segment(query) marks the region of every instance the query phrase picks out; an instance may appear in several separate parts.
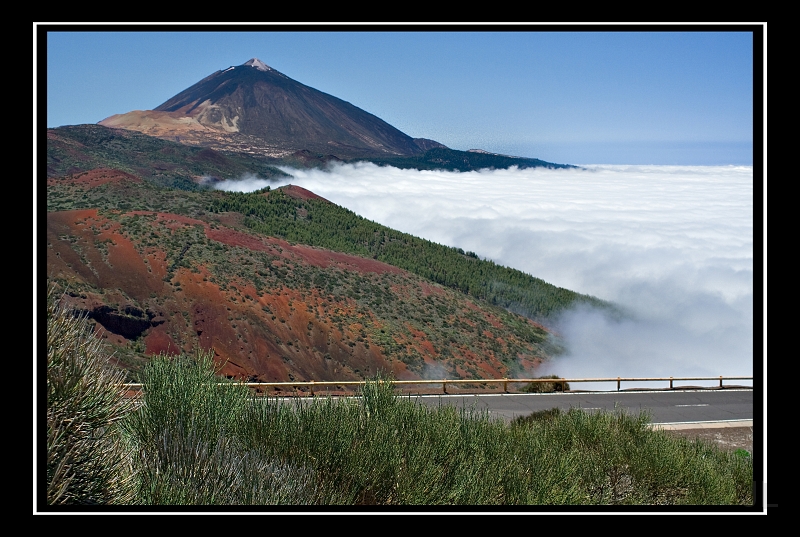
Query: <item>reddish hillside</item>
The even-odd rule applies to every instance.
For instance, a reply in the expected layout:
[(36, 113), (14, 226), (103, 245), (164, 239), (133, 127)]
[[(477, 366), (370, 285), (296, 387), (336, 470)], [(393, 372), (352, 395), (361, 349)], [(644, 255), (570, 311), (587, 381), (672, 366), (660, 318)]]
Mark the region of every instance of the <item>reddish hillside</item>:
[[(532, 375), (535, 367), (548, 356), (547, 331), (531, 321), (490, 306), (375, 259), (294, 244), (281, 239), (253, 234), (244, 227), (239, 213), (210, 213), (192, 208), (193, 216), (159, 211), (86, 208), (48, 212), (46, 223), (46, 268), (48, 279), (65, 292), (67, 301), (94, 321), (96, 333), (114, 347), (114, 358), (120, 366), (135, 371), (154, 353), (192, 353), (199, 349), (212, 351), (223, 375), (255, 381), (330, 380), (359, 380), (385, 371), (398, 379), (445, 378), (495, 378)], [(54, 179), (47, 196), (74, 205), (89, 196), (120, 199), (116, 204), (139, 204), (154, 192), (142, 189), (127, 174), (109, 169)], [(297, 186), (283, 189), (289, 196), (312, 200), (320, 197)]]
[(141, 179), (126, 172), (114, 169), (104, 168), (99, 168), (93, 170), (72, 175), (65, 177), (49, 177), (47, 181), (48, 186), (53, 186), (63, 182), (84, 186), (90, 188), (109, 183), (116, 183), (128, 181), (136, 183), (140, 183)]
[(329, 202), (326, 199), (304, 188), (300, 187), (296, 185), (287, 185), (281, 188), (283, 192), (291, 197), (298, 199), (304, 200), (315, 199), (324, 201)]

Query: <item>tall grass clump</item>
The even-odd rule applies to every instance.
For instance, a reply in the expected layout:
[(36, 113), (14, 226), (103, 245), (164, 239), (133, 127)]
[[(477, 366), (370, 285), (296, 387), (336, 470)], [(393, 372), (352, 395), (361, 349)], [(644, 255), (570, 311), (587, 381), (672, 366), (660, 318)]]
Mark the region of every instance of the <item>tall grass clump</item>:
[(557, 465), (559, 461), (570, 460), (563, 469), (580, 488), (578, 496), (571, 503), (606, 505), (752, 505), (752, 460), (734, 455), (702, 441), (674, 437), (664, 431), (652, 430), (648, 413), (631, 415), (623, 412), (587, 412), (576, 408), (568, 411), (544, 413), (534, 419), (520, 419), (511, 425), (530, 445), (529, 453), (538, 453), (537, 458), (552, 461)]
[(499, 503), (492, 499), (500, 467), (505, 462), (501, 455), (505, 425), (473, 412), (445, 406), (434, 408), (397, 395), (389, 379), (379, 376), (363, 385), (358, 398), (310, 398), (290, 402), (265, 399), (251, 408), (249, 436), (251, 444), (265, 446), (275, 459), (314, 470), (320, 502), (333, 505), (441, 505)]
[(47, 419), (46, 496), (48, 505), (105, 505), (130, 503), (133, 497), (133, 467), (119, 424), (130, 409), (121, 386), (123, 374), (110, 366), (100, 340), (95, 337), (85, 317), (77, 316), (56, 297), (55, 289), (48, 289), (47, 306)]
[(247, 424), (242, 420), (248, 415), (249, 393), (246, 385), (217, 376), (211, 353), (201, 351), (192, 356), (156, 356), (142, 371), (143, 391), (139, 408), (129, 416), (124, 425), (131, 438), (138, 475), (137, 503), (148, 505), (251, 505), (302, 504), (311, 502), (314, 497), (309, 473), (269, 457), (265, 451), (243, 441)]

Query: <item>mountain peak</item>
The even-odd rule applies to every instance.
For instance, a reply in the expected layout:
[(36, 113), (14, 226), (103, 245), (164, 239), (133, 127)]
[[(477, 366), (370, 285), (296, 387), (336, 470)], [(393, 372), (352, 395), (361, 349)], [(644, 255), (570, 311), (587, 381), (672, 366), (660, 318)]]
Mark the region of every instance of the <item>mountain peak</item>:
[(243, 65), (253, 67), (261, 71), (269, 71), (273, 69), (267, 65), (263, 62), (257, 58), (253, 58), (249, 60)]
[(340, 159), (363, 157), (410, 156), (424, 153), (430, 144), (419, 144), (414, 139), (377, 117), (343, 100), (302, 84), (272, 68), (254, 56), (244, 63), (215, 72), (171, 98), (146, 114), (141, 112), (103, 120), (102, 125), (122, 127), (154, 135), (203, 145), (233, 147), (256, 145), (270, 156), (287, 155), (306, 149), (315, 155), (334, 155)]

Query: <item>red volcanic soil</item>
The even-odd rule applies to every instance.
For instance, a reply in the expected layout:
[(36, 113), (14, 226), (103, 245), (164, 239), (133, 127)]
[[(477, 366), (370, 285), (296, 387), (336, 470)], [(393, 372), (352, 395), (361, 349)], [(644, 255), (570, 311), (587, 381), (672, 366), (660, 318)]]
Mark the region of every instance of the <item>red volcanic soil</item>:
[[(252, 381), (279, 382), (310, 380), (355, 380), (372, 377), (381, 369), (399, 380), (418, 380), (425, 372), (384, 353), (379, 333), (386, 332), (396, 344), (412, 353), (434, 371), (443, 370), (442, 347), (446, 344), (452, 360), (458, 360), (458, 375), (480, 375), (486, 378), (502, 378), (509, 371), (496, 352), (516, 336), (504, 330), (502, 318), (435, 284), (424, 282), (397, 267), (372, 259), (304, 246), (271, 237), (260, 237), (227, 227), (238, 223), (230, 217), (219, 228), (195, 218), (176, 214), (138, 211), (107, 217), (91, 209), (47, 213), (47, 274), (71, 292), (71, 303), (94, 318), (98, 334), (121, 351), (135, 347), (147, 355), (192, 353), (198, 350), (212, 351), (221, 374)], [(365, 280), (386, 281), (371, 275), (391, 272), (391, 292), (413, 308), (423, 298), (459, 302), (445, 320), (449, 323), (461, 322), (475, 328), (475, 322), (462, 313), (474, 314), (483, 324), (483, 333), (448, 341), (406, 323), (389, 326), (393, 322), (350, 298), (339, 296), (332, 305), (330, 295), (318, 287), (292, 288), (272, 279), (271, 287), (256, 288), (252, 280), (227, 275), (223, 281), (217, 280), (215, 267), (195, 260), (191, 266), (175, 264), (176, 251), (167, 252), (149, 238), (198, 231), (199, 225), (208, 239), (222, 244), (270, 254), (276, 267), (282, 263), (276, 257), (293, 263), (360, 273)], [(72, 181), (129, 180), (129, 176), (121, 172), (95, 170), (97, 174), (77, 174)], [(537, 365), (536, 351), (523, 349), (519, 357), (527, 368)], [(143, 215), (132, 228), (123, 227), (127, 215)], [(295, 194), (307, 192), (297, 187)]]
[(213, 229), (207, 225), (206, 236), (210, 239), (231, 246), (238, 246), (258, 251), (267, 251), (285, 258), (299, 258), (306, 263), (323, 268), (334, 266), (359, 272), (386, 273), (403, 274), (403, 270), (383, 262), (372, 259), (301, 245), (291, 245), (286, 241), (271, 237), (258, 237), (232, 229), (224, 228)]
[(165, 224), (166, 227), (170, 229), (180, 229), (186, 226), (202, 226), (206, 229), (210, 228), (206, 222), (190, 217), (172, 213), (167, 213), (147, 211), (133, 211), (124, 214), (139, 215), (156, 216), (159, 221)]
[(287, 185), (280, 188), (285, 194), (293, 198), (303, 200), (309, 200), (314, 199), (324, 201), (330, 203), (330, 201), (308, 190), (298, 186), (294, 185)]
[(376, 260), (303, 245), (292, 245), (286, 241), (272, 237), (260, 237), (226, 227), (213, 228), (204, 221), (185, 216), (168, 213), (155, 213), (147, 211), (133, 211), (128, 214), (147, 215), (156, 215), (160, 220), (168, 222), (168, 226), (173, 227), (177, 224), (194, 225), (203, 225), (206, 237), (226, 245), (242, 247), (255, 251), (264, 251), (287, 258), (298, 258), (304, 262), (322, 268), (333, 266), (360, 272), (385, 273), (401, 274), (405, 271), (392, 265)]
[(267, 244), (265, 239), (227, 228), (220, 228), (214, 229), (209, 227), (205, 229), (205, 233), (208, 238), (229, 246), (237, 246), (256, 251), (274, 251), (276, 255), (279, 251), (272, 246)]
[[(231, 280), (225, 291), (215, 282), (207, 267), (201, 265), (194, 270), (178, 267), (167, 281), (167, 254), (157, 247), (136, 248), (131, 240), (122, 234), (120, 222), (98, 214), (95, 208), (47, 213), (47, 275), (64, 283), (67, 290), (78, 291), (68, 301), (95, 319), (98, 336), (115, 345), (127, 347), (140, 336), (146, 355), (189, 353), (199, 349), (212, 350), (221, 374), (233, 377), (268, 382), (312, 379), (323, 380), (356, 380), (383, 370), (403, 375), (406, 366), (397, 360), (387, 362), (379, 346), (356, 342), (361, 326), (346, 326), (340, 330), (323, 312), (326, 298), (314, 290), (303, 292), (290, 289), (255, 289), (251, 283)], [(228, 228), (213, 228), (205, 222), (182, 215), (136, 211), (128, 214), (155, 216), (150, 222), (155, 228), (178, 230), (184, 227), (202, 225), (208, 238), (229, 245), (267, 252), (293, 261), (324, 267), (335, 266), (352, 271), (401, 273), (401, 269), (373, 260), (291, 244), (274, 238), (261, 238)], [(336, 305), (341, 313), (356, 316), (356, 305), (346, 300)], [(125, 322), (140, 326), (139, 331), (119, 330)]]
[(165, 327), (161, 326), (154, 326), (144, 338), (145, 346), (145, 353), (149, 355), (156, 355), (160, 354), (171, 355), (175, 355), (180, 354), (181, 349), (168, 333)]
[[(286, 243), (281, 245), (285, 252), (287, 251), (301, 258), (308, 263), (320, 267), (325, 268), (335, 265), (343, 268), (360, 272), (385, 273), (390, 273), (401, 274), (405, 271), (394, 266), (377, 260), (325, 250), (299, 245), (294, 247)], [(277, 239), (274, 240), (279, 243), (284, 242)]]
[[(107, 219), (98, 215), (96, 209), (88, 209), (47, 213), (46, 237), (48, 248), (47, 255), (48, 275), (56, 278), (60, 274), (82, 280), (99, 289), (109, 288), (120, 290), (136, 300), (143, 300), (162, 289), (163, 282), (148, 266), (135, 248), (132, 242), (119, 232), (119, 223)], [(62, 235), (75, 237), (75, 247), (69, 242), (61, 240)]]
[(128, 181), (141, 183), (141, 179), (126, 172), (114, 169), (104, 168), (99, 168), (93, 170), (58, 178), (52, 177), (48, 178), (47, 182), (48, 186), (59, 184), (70, 183), (91, 188), (108, 183), (118, 183)]

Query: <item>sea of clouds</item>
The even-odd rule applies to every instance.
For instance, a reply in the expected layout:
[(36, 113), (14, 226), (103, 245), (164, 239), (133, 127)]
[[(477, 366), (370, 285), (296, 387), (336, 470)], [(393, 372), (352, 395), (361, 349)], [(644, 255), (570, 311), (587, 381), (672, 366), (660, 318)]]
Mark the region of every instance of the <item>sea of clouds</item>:
[[(752, 166), (649, 166), (591, 165), (576, 169), (490, 170), (467, 172), (401, 170), (364, 163), (334, 166), (327, 171), (284, 169), (294, 177), (278, 182), (251, 177), (217, 184), (223, 190), (249, 191), (288, 184), (301, 186), (372, 221), (442, 244), (459, 247), (500, 264), (515, 268), (559, 286), (614, 302), (633, 314), (628, 320), (616, 321), (595, 310), (574, 310), (562, 316), (553, 326), (567, 342), (567, 353), (546, 365), (541, 374), (554, 373), (567, 378), (737, 376), (754, 375), (754, 351), (760, 368), (761, 349), (754, 349), (754, 182)], [(607, 385), (584, 384), (573, 389), (608, 389)], [(715, 383), (694, 381), (682, 384), (707, 385)]]

